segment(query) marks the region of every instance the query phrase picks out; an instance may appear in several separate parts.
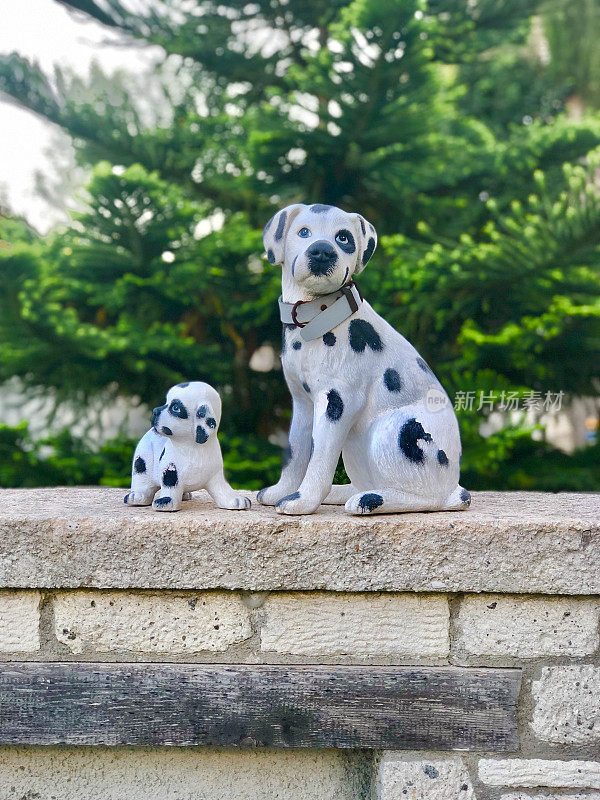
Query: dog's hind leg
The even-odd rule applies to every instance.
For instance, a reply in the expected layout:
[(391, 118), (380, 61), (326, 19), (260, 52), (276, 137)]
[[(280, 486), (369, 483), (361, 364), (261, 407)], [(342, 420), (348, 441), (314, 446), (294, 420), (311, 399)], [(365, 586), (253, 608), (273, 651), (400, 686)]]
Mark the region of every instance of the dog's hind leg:
[(330, 492), (322, 502), (326, 505), (343, 505), (357, 492), (356, 488), (351, 484), (342, 484), (340, 485), (333, 485)]
[[(381, 490), (373, 489), (354, 494), (345, 504), (346, 511), (354, 515), (432, 511), (445, 510), (449, 508), (444, 501), (438, 502), (433, 498), (424, 498), (417, 495), (395, 489), (387, 489)], [(465, 508), (464, 504), (459, 508)]]

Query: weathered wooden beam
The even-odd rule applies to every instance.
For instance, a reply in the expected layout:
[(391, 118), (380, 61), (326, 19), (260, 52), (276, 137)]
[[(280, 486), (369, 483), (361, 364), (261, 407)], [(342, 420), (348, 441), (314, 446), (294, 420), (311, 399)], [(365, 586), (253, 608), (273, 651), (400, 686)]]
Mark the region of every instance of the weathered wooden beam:
[(0, 744), (135, 745), (202, 745), (308, 747), (511, 751), (517, 748), (516, 705), (522, 673), (516, 669), (405, 667), (204, 665), (192, 664), (36, 663), (0, 664)]

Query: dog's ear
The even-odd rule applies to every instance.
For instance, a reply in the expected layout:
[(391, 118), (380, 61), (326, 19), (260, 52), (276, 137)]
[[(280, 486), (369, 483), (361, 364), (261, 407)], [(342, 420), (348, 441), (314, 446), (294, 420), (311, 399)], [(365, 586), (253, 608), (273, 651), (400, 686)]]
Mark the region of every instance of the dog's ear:
[(203, 444), (207, 441), (211, 434), (217, 432), (219, 421), (219, 417), (215, 412), (211, 404), (208, 400), (203, 400), (197, 408), (194, 417), (194, 438), (197, 444)]
[(286, 207), (275, 214), (266, 225), (263, 231), (263, 242), (269, 263), (274, 265), (283, 263), (286, 238), (291, 224), (300, 211), (307, 207), (303, 204), (294, 204)]
[(377, 245), (377, 235), (374, 226), (359, 214), (355, 213), (350, 215), (354, 221), (358, 238), (358, 250), (357, 265), (354, 274), (357, 275), (363, 270), (371, 258)]

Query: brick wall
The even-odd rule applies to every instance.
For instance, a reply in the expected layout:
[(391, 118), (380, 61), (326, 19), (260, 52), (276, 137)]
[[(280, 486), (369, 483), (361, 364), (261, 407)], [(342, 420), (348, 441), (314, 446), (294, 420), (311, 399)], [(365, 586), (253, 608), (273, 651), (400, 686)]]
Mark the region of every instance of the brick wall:
[[(294, 796), (355, 798), (372, 796), (378, 800), (466, 800), (492, 798), (507, 800), (571, 797), (567, 790), (581, 790), (584, 800), (600, 800), (600, 754), (600, 598), (490, 594), (283, 592), (69, 590), (40, 592), (15, 590), (0, 592), (0, 648), (3, 660), (162, 661), (254, 663), (427, 664), (518, 666), (525, 672), (519, 714), (520, 751), (509, 758), (441, 753), (382, 753), (359, 768), (350, 754), (297, 752), (297, 768), (288, 753), (279, 763), (277, 752), (228, 754), (223, 764), (235, 772), (262, 773), (261, 758), (270, 774), (268, 785), (255, 785), (255, 797), (280, 797), (280, 784), (293, 786)], [(28, 773), (39, 760), (40, 775), (32, 776), (29, 791), (40, 792), (62, 762), (84, 779), (87, 763), (79, 751), (61, 754), (51, 750), (10, 756), (15, 765), (21, 757)], [(88, 757), (105, 776), (135, 772), (139, 751), (98, 752)], [(203, 751), (197, 764), (186, 754), (176, 784), (184, 785), (216, 755)], [(322, 770), (322, 784), (315, 796), (308, 775)], [(174, 769), (173, 760), (163, 755), (166, 770)], [(365, 789), (366, 773), (372, 771), (372, 787)], [(0, 798), (11, 797), (0, 785)]]
[(0, 747), (0, 800), (257, 800), (600, 800), (600, 497), (480, 494), (469, 513), (395, 516), (375, 520), (349, 519), (339, 510), (326, 510), (310, 518), (283, 520), (270, 509), (236, 515), (193, 501), (177, 516), (124, 508), (118, 490), (3, 491), (0, 506), (0, 661), (90, 661), (278, 664), (437, 665), (518, 667), (524, 672), (518, 710), (519, 750), (507, 755), (478, 752), (373, 752), (218, 748)]

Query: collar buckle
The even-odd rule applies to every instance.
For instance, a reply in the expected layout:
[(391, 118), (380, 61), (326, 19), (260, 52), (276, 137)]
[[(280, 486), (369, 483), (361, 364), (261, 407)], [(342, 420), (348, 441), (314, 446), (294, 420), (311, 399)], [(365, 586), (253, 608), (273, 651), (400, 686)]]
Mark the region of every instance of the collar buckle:
[(306, 303), (311, 301), (305, 301), (299, 300), (292, 305), (291, 312), (291, 317), (293, 322), (297, 327), (302, 328), (306, 326), (309, 322), (302, 322), (298, 321), (297, 316), (297, 311), (299, 306)]

